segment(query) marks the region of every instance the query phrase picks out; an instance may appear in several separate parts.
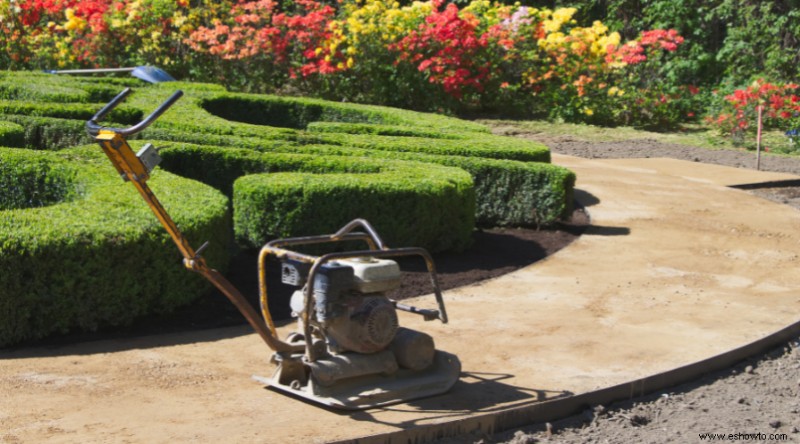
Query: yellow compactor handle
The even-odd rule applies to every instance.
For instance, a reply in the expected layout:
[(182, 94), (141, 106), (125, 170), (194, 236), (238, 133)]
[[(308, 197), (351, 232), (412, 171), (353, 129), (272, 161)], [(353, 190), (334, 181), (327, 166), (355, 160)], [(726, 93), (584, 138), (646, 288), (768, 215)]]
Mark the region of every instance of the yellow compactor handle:
[(233, 303), (268, 346), (276, 352), (298, 352), (304, 349), (303, 344), (290, 344), (278, 339), (273, 323), (267, 310), (263, 309), (264, 320), (260, 319), (258, 314), (239, 291), (219, 272), (209, 267), (201, 254), (203, 247), (195, 251), (147, 184), (152, 166), (148, 167), (141, 159), (143, 153), (135, 154), (125, 138), (141, 131), (151, 124), (183, 95), (179, 90), (141, 122), (129, 128), (111, 128), (101, 126), (98, 122), (123, 100), (130, 93), (130, 89), (126, 89), (100, 110), (86, 125), (88, 133), (93, 136), (123, 179), (132, 183), (175, 243), (183, 257), (184, 267), (202, 275), (218, 289)]

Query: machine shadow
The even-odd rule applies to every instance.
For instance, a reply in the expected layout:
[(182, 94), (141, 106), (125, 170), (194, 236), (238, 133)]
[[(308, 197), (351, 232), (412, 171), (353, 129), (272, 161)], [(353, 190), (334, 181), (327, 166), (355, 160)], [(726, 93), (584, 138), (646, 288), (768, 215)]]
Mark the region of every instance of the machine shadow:
[[(449, 392), (442, 395), (410, 401), (403, 404), (354, 412), (334, 411), (339, 414), (360, 421), (374, 422), (404, 429), (415, 427), (424, 423), (469, 415), (495, 412), (555, 399), (572, 396), (573, 392), (535, 388), (528, 388), (515, 386), (502, 381), (513, 379), (513, 375), (498, 373), (462, 372), (460, 379)], [(390, 412), (396, 413), (408, 413), (410, 420), (388, 421), (381, 419), (381, 415), (375, 413)], [(418, 416), (421, 412), (425, 413), (424, 419)]]
[[(626, 227), (603, 226), (594, 224), (589, 221), (583, 228), (581, 234), (601, 236), (625, 236), (631, 233), (630, 228)], [(591, 207), (600, 204), (601, 200), (596, 196), (587, 191), (579, 189), (574, 189), (574, 198), (577, 205), (583, 208)]]

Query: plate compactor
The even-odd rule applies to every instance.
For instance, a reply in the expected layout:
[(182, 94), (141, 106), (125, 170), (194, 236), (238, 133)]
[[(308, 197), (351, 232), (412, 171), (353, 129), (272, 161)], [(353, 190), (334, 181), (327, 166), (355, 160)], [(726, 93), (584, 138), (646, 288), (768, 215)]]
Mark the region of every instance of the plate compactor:
[[(281, 392), (335, 408), (346, 409), (365, 409), (444, 393), (452, 387), (460, 376), (460, 362), (456, 356), (436, 349), (432, 337), (424, 333), (399, 326), (397, 311), (404, 311), (446, 323), (447, 317), (432, 258), (426, 250), (419, 248), (388, 248), (370, 224), (362, 219), (355, 219), (334, 234), (274, 240), (264, 245), (259, 256), (260, 302), (261, 316), (222, 274), (208, 266), (201, 254), (208, 242), (195, 251), (145, 182), (160, 160), (157, 150), (148, 143), (136, 155), (125, 139), (150, 125), (183, 95), (179, 90), (141, 122), (128, 128), (103, 127), (98, 122), (120, 103), (131, 91), (126, 89), (100, 110), (86, 125), (88, 133), (96, 139), (124, 181), (131, 181), (176, 244), (182, 255), (185, 268), (203, 275), (234, 304), (273, 352), (272, 361), (278, 367), (271, 378), (254, 378)], [(390, 257), (421, 256), (427, 266), (437, 304), (437, 309), (423, 309), (402, 304), (388, 298), (386, 294), (400, 285), (402, 271)], [(281, 261), (281, 281), (297, 288), (290, 300), (292, 315), (297, 317), (297, 331), (280, 340), (268, 309), (266, 268), (265, 263), (270, 257)], [(317, 256), (290, 249), (311, 244), (363, 241), (369, 248), (364, 250), (332, 253)]]

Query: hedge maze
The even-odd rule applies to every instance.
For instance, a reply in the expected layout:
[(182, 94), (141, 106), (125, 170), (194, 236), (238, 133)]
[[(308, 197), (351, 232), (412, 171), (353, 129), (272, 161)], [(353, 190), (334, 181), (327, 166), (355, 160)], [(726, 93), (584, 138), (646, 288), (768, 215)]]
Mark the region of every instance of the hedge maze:
[(230, 93), (218, 85), (174, 82), (148, 86), (134, 79), (71, 77), (25, 72), (0, 72), (0, 301), (0, 347), (75, 329), (92, 330), (105, 326), (124, 325), (147, 313), (168, 311), (201, 295), (206, 287), (201, 278), (184, 270), (172, 242), (131, 186), (121, 181), (99, 147), (85, 134), (84, 122), (127, 85), (135, 92), (105, 120), (114, 126), (127, 126), (138, 121), (179, 88), (186, 95), (131, 143), (135, 149), (146, 141), (155, 144), (164, 160), (149, 183), (194, 246), (210, 240), (212, 245), (205, 254), (211, 265), (225, 271), (234, 239), (241, 248), (257, 247), (276, 237), (331, 233), (354, 217), (369, 219), (390, 246), (420, 246), (435, 251), (467, 249), (475, 226), (548, 226), (571, 213), (574, 173), (550, 164), (549, 150), (539, 144), (491, 135), (483, 125), (442, 116), (381, 107), (296, 98)]

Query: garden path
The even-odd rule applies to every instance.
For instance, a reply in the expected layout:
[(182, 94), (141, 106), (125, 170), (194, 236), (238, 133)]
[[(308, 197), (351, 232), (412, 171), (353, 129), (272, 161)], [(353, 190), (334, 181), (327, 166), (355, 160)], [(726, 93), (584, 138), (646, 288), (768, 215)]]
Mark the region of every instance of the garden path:
[[(593, 221), (586, 233), (569, 247), (541, 262), (500, 278), (448, 291), (445, 296), (451, 323), (443, 326), (403, 315), (400, 324), (430, 332), (441, 349), (457, 354), (462, 361), (463, 377), (449, 394), (388, 408), (348, 414), (330, 412), (261, 388), (249, 375), (270, 373), (267, 351), (256, 336), (241, 327), (149, 337), (0, 352), (0, 440), (11, 442), (184, 442), (326, 442), (374, 435), (407, 433), (426, 439), (430, 433), (464, 431), (474, 427), (490, 428), (501, 410), (515, 408), (536, 420), (536, 404), (550, 398), (555, 412), (562, 396), (616, 386), (635, 392), (645, 384), (627, 384), (749, 344), (798, 321), (800, 278), (800, 212), (727, 186), (792, 179), (798, 177), (666, 159), (591, 160), (554, 155), (554, 162), (574, 170), (579, 178), (577, 200), (587, 208)], [(385, 442), (385, 436), (358, 442)]]

